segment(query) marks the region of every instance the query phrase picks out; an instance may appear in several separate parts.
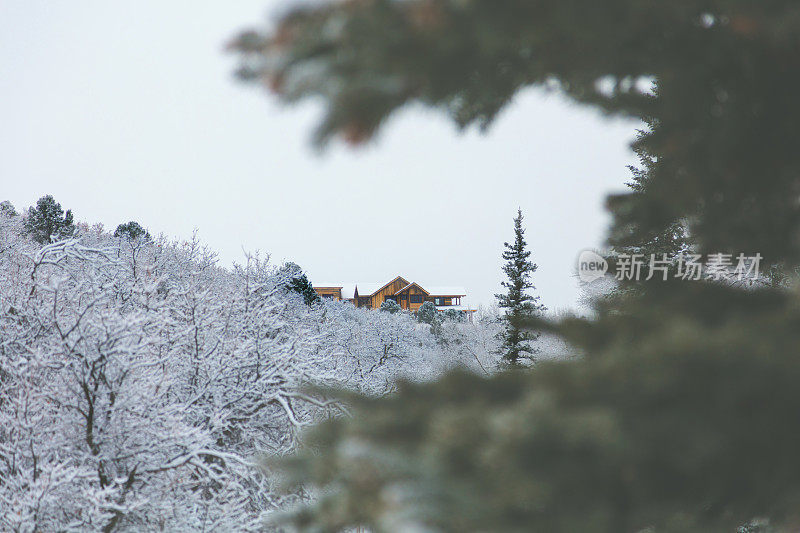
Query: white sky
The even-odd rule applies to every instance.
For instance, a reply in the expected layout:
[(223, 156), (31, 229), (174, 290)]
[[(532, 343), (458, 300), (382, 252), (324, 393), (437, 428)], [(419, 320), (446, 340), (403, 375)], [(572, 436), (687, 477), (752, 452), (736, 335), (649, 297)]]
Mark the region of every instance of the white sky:
[(292, 260), (308, 271), (311, 281), (387, 281), (399, 274), (425, 285), (464, 285), (472, 303), (490, 304), (500, 287), (502, 242), (512, 239), (512, 219), (519, 205), (526, 216), (527, 240), (539, 269), (533, 278), (543, 302), (553, 310), (573, 306), (579, 294), (572, 270), (581, 249), (601, 245), (609, 219), (602, 207), (606, 193), (623, 189), (633, 157), (628, 147), (638, 123), (605, 118), (591, 110), (570, 104), (561, 97), (531, 90), (522, 94), (485, 136), (473, 131), (460, 135), (444, 115), (420, 108), (406, 109), (389, 122), (377, 142), (356, 150), (337, 144), (319, 157), (308, 143), (319, 113), (314, 103), (285, 109), (267, 95), (232, 79), (236, 58), (223, 53), (224, 43), (241, 29), (256, 25), (287, 0), (190, 1), (186, 0), (88, 1), (2, 0), (0, 4), (0, 198), (10, 200), (20, 211), (48, 193), (83, 221), (104, 223), (109, 229), (133, 218), (154, 232), (186, 239), (197, 226), (200, 236), (228, 264), (243, 257), (242, 249), (270, 252), (274, 260)]

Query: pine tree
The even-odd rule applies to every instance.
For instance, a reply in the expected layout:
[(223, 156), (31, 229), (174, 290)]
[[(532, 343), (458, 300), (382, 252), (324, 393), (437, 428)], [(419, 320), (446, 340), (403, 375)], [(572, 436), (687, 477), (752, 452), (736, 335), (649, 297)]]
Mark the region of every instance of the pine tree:
[[(653, 228), (646, 237), (634, 227), (639, 222), (635, 219), (627, 219), (624, 215), (624, 211), (617, 211), (614, 231), (609, 237), (609, 241), (616, 249), (617, 253), (641, 254), (648, 259), (652, 253), (660, 258), (666, 255), (668, 259), (673, 258), (691, 247), (691, 240), (687, 230), (687, 222), (681, 219), (666, 221), (663, 228)], [(638, 131), (636, 140), (632, 146), (639, 162), (639, 166), (629, 165), (628, 168), (631, 173), (631, 180), (626, 184), (635, 195), (646, 195), (658, 165), (658, 157), (647, 148), (648, 139), (657, 134), (658, 122), (651, 118), (645, 118), (646, 128)], [(609, 200), (613, 205), (614, 197)], [(629, 237), (635, 235), (634, 240)]]
[(131, 221), (130, 222), (118, 225), (114, 233), (114, 237), (124, 237), (130, 240), (136, 240), (141, 238), (147, 241), (151, 240), (151, 237), (148, 231), (143, 228), (137, 221)]
[(292, 290), (302, 295), (306, 305), (311, 305), (320, 301), (320, 297), (313, 288), (305, 273), (302, 274), (291, 279), (288, 286)]
[(65, 212), (60, 204), (50, 195), (46, 195), (38, 200), (36, 206), (30, 208), (25, 221), (26, 229), (36, 241), (42, 244), (47, 244), (70, 236), (74, 233), (73, 215), (70, 209)]
[(420, 307), (417, 311), (417, 320), (422, 323), (430, 324), (432, 325), (437, 319), (437, 311), (435, 306), (433, 302), (425, 301)]
[(292, 262), (288, 262), (281, 267), (280, 275), (285, 279), (286, 288), (301, 295), (306, 305), (311, 305), (320, 301), (321, 298), (313, 288), (313, 286), (300, 266)]
[[(367, 525), (371, 530), (530, 531), (608, 533), (624, 531), (724, 532), (767, 522), (775, 531), (796, 531), (800, 526), (800, 431), (794, 421), (800, 408), (800, 335), (798, 294), (771, 289), (743, 289), (679, 280), (653, 284), (611, 302), (598, 301), (592, 318), (569, 318), (557, 324), (530, 322), (530, 328), (550, 328), (585, 356), (573, 361), (540, 363), (530, 372), (504, 372), (488, 379), (454, 373), (432, 384), (401, 384), (397, 395), (385, 398), (349, 397), (354, 417), (331, 420), (306, 437), (308, 446), (284, 467), (290, 481), (320, 487), (320, 497), (290, 517), (296, 526), (327, 531)], [(449, 113), (459, 126), (487, 126), (524, 87), (549, 87), (607, 114), (652, 120), (653, 130), (637, 140), (637, 151), (648, 156), (645, 185), (608, 200), (614, 220), (610, 235), (616, 246), (647, 247), (674, 222), (683, 222), (698, 253), (759, 253), (771, 264), (785, 264), (789, 272), (800, 265), (800, 141), (795, 133), (800, 116), (800, 19), (796, 2), (788, 0), (683, 2), (514, 0), (501, 3), (485, 0), (409, 0), (317, 3), (296, 8), (269, 31), (243, 33), (232, 45), (242, 56), (242, 77), (270, 87), (284, 103), (319, 97), (327, 109), (314, 138), (320, 145), (337, 136), (355, 144), (370, 139), (392, 113), (413, 101)], [(655, 98), (647, 88), (654, 78), (659, 86)]]
[(499, 307), (506, 310), (503, 320), (504, 328), (500, 335), (502, 342), (500, 350), (505, 363), (518, 366), (520, 359), (531, 359), (537, 350), (529, 344), (538, 338), (538, 334), (523, 328), (522, 322), (545, 310), (545, 306), (539, 303), (540, 297), (531, 295), (528, 291), (535, 288), (529, 277), (539, 268), (529, 260), (531, 253), (527, 248), (522, 224), (523, 216), (520, 208), (514, 222), (514, 231), (515, 237), (513, 243), (505, 242), (502, 257), (506, 262), (502, 269), (508, 279), (500, 283), (508, 291), (504, 294), (495, 294)]
[[(632, 192), (617, 196), (612, 194), (607, 201), (616, 219), (607, 239), (613, 250), (608, 258), (612, 265), (622, 256), (637, 256), (641, 258), (642, 264), (640, 275), (635, 280), (621, 280), (619, 285), (605, 297), (612, 298), (632, 290), (643, 290), (646, 281), (655, 277), (656, 282), (663, 281), (664, 275), (662, 270), (650, 272), (651, 261), (661, 265), (668, 264), (668, 275), (673, 275), (679, 271), (678, 261), (684, 254), (691, 253), (694, 248), (686, 219), (663, 220), (662, 225), (652, 225), (647, 230), (641, 231), (641, 220), (636, 213), (617, 206), (618, 201), (622, 206), (638, 198), (646, 197), (659, 164), (659, 157), (648, 148), (648, 140), (658, 134), (658, 121), (651, 117), (643, 117), (646, 128), (637, 131), (637, 138), (632, 147), (640, 164), (628, 166), (632, 179), (626, 184)], [(657, 97), (657, 89), (653, 97)]]
[(401, 309), (400, 305), (396, 301), (392, 299), (386, 299), (381, 305), (379, 309), (383, 312), (387, 312), (391, 314), (394, 314), (400, 311)]
[(430, 333), (440, 340), (442, 332), (442, 322), (443, 318), (433, 302), (429, 301), (425, 301), (416, 312), (417, 320), (421, 323), (430, 324)]
[(18, 215), (17, 211), (11, 202), (7, 201), (2, 201), (0, 204), (0, 215), (7, 217), (14, 217)]

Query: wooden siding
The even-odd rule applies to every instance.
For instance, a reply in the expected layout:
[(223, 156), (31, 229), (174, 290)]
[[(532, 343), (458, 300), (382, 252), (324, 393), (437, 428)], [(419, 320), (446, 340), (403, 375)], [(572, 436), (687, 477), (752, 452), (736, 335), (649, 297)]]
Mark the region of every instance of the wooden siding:
[(371, 297), (371, 307), (374, 309), (379, 309), (387, 296), (392, 297), (401, 289), (410, 283), (402, 277), (397, 277), (381, 289)]
[(337, 301), (341, 300), (342, 298), (341, 292), (342, 288), (340, 287), (314, 287), (314, 289), (320, 297), (325, 297), (332, 298)]
[[(426, 301), (430, 301), (429, 296), (423, 291), (416, 286), (412, 286), (408, 291), (409, 297), (408, 302), (409, 308), (412, 312), (416, 312), (422, 305)], [(423, 301), (419, 303), (411, 303), (411, 295), (421, 295)]]
[[(430, 299), (426, 291), (415, 283), (408, 287), (409, 288), (401, 287), (406, 289), (394, 297), (400, 305), (403, 310), (417, 311), (424, 301), (428, 301)], [(422, 301), (413, 303), (411, 301), (411, 297), (417, 295), (422, 296)]]
[[(441, 299), (441, 303), (438, 307), (455, 306), (461, 304), (462, 295), (442, 294), (429, 294), (423, 286), (410, 282), (400, 275), (382, 287), (374, 294), (365, 294), (356, 288), (356, 299), (342, 299), (342, 287), (314, 287), (315, 291), (322, 297), (329, 297), (339, 301), (350, 301), (357, 307), (364, 307), (378, 310), (387, 298), (392, 298), (400, 304), (401, 308), (415, 313), (425, 301), (435, 303), (436, 298)], [(411, 296), (421, 296), (421, 302), (411, 303)]]

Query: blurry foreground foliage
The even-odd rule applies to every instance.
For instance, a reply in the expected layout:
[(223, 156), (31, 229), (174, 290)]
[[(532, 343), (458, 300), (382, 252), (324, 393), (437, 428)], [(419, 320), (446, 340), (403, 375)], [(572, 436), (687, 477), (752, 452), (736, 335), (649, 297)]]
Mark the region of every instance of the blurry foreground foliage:
[[(320, 487), (319, 498), (287, 519), (305, 530), (334, 531), (363, 524), (380, 532), (415, 527), (449, 531), (715, 531), (756, 530), (765, 523), (778, 532), (800, 528), (800, 423), (800, 301), (794, 292), (685, 282), (659, 283), (599, 305), (594, 320), (567, 319), (554, 327), (586, 355), (580, 362), (542, 363), (533, 371), (504, 374), (488, 379), (455, 374), (434, 385), (405, 385), (389, 399), (352, 398), (354, 417), (327, 423), (308, 437), (308, 449), (285, 466), (292, 481)], [(652, 248), (678, 228), (698, 253), (762, 254), (770, 264), (794, 270), (800, 258), (800, 138), (795, 131), (800, 120), (800, 3), (783, 0), (670, 2), (624, 0), (559, 2), (552, 0), (352, 0), (302, 6), (284, 16), (273, 30), (244, 32), (231, 45), (241, 56), (241, 78), (265, 83), (286, 103), (316, 95), (328, 106), (315, 138), (321, 145), (337, 134), (354, 144), (368, 140), (395, 110), (414, 100), (447, 112), (460, 126), (487, 125), (522, 87), (551, 88), (611, 114), (643, 118), (651, 127), (633, 146), (647, 161), (631, 192), (608, 199), (615, 220), (608, 239), (614, 246)]]
[[(293, 523), (305, 531), (338, 531), (360, 523), (379, 531), (402, 531), (417, 524), (443, 531), (635, 532), (654, 526), (656, 531), (695, 532), (732, 531), (754, 519), (767, 516), (790, 532), (800, 526), (800, 431), (796, 422), (800, 407), (800, 359), (796, 356), (800, 327), (800, 310), (794, 297), (774, 292), (747, 295), (712, 286), (695, 286), (689, 292), (665, 286), (630, 300), (624, 314), (605, 313), (594, 323), (574, 321), (564, 326), (568, 339), (591, 354), (580, 362), (540, 363), (533, 372), (507, 372), (491, 378), (454, 373), (434, 385), (403, 384), (396, 395), (385, 399), (349, 397), (355, 416), (325, 423), (308, 436), (306, 452), (283, 464), (292, 483), (310, 483), (326, 488), (314, 504), (292, 516)], [(651, 311), (655, 307), (689, 310), (671, 320)]]

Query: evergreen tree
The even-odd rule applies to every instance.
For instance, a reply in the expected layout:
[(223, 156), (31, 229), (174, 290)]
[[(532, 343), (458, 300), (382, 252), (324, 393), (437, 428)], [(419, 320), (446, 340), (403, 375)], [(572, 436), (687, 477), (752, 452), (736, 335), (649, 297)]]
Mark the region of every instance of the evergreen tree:
[[(608, 239), (609, 243), (614, 247), (612, 260), (621, 255), (639, 255), (642, 259), (643, 265), (640, 279), (627, 283), (623, 283), (623, 290), (629, 290), (634, 286), (638, 289), (642, 288), (640, 281), (646, 280), (651, 277), (649, 270), (650, 261), (669, 261), (669, 274), (675, 274), (678, 269), (678, 258), (683, 254), (690, 253), (693, 247), (688, 230), (688, 224), (685, 219), (665, 220), (662, 227), (654, 226), (645, 232), (639, 230), (640, 220), (624, 209), (614, 209), (616, 220)], [(649, 139), (657, 135), (659, 125), (657, 119), (650, 117), (642, 117), (647, 127), (637, 132), (637, 138), (632, 146), (640, 165), (628, 165), (632, 180), (626, 184), (631, 189), (633, 197), (646, 195), (659, 163), (659, 157), (648, 148)], [(624, 194), (619, 197), (623, 204), (630, 199), (628, 194)], [(613, 196), (608, 200), (611, 206), (615, 205), (617, 197)], [(663, 273), (653, 272), (653, 276), (663, 280)], [(655, 99), (658, 95), (658, 90), (656, 86), (651, 97)]]
[[(555, 325), (531, 321), (529, 327), (556, 331), (586, 356), (574, 361), (541, 363), (527, 372), (504, 372), (487, 379), (455, 373), (434, 384), (402, 384), (397, 395), (384, 398), (349, 397), (354, 417), (331, 420), (307, 436), (307, 447), (284, 467), (290, 481), (318, 486), (320, 497), (289, 517), (296, 526), (326, 531), (367, 525), (371, 530), (433, 529), (457, 531), (719, 532), (766, 523), (776, 531), (796, 531), (800, 525), (800, 432), (795, 421), (800, 406), (799, 303), (796, 292), (757, 288), (748, 290), (680, 280), (653, 284), (611, 302), (597, 302), (593, 318), (568, 318)], [(337, 135), (354, 144), (368, 140), (394, 111), (414, 101), (449, 113), (460, 126), (488, 125), (522, 88), (544, 85), (608, 114), (650, 120), (654, 128), (635, 143), (648, 158), (645, 185), (608, 200), (615, 221), (610, 233), (614, 245), (646, 248), (675, 221), (684, 224), (697, 253), (761, 254), (771, 264), (785, 264), (789, 272), (800, 264), (799, 145), (800, 19), (796, 2), (787, 0), (683, 2), (514, 0), (500, 4), (488, 0), (318, 3), (297, 7), (269, 31), (243, 33), (232, 46), (242, 54), (242, 77), (268, 86), (285, 102), (321, 97), (327, 112), (315, 135), (321, 145)], [(655, 98), (647, 88), (653, 78), (659, 83)]]
[(392, 299), (387, 299), (382, 303), (380, 307), (380, 311), (389, 313), (394, 314), (400, 311), (401, 309), (400, 305), (396, 301)]
[(304, 301), (307, 305), (311, 305), (320, 301), (320, 297), (313, 288), (305, 273), (302, 274), (291, 279), (288, 286), (292, 290), (303, 296)]
[[(282, 102), (320, 98), (326, 111), (314, 138), (322, 145), (337, 135), (352, 143), (366, 142), (395, 110), (416, 102), (450, 114), (460, 127), (487, 127), (518, 91), (529, 86), (557, 89), (575, 101), (616, 115), (657, 121), (657, 129), (637, 144), (660, 159), (643, 194), (633, 192), (614, 198), (611, 207), (617, 215), (636, 222), (626, 240), (635, 246), (676, 220), (684, 220), (701, 253), (757, 251), (772, 261), (800, 258), (800, 241), (794, 233), (800, 219), (793, 172), (784, 165), (796, 152), (787, 139), (795, 139), (794, 120), (774, 120), (797, 109), (796, 93), (788, 89), (800, 76), (793, 60), (780, 67), (776, 58), (794, 46), (794, 1), (778, 0), (754, 7), (740, 0), (682, 4), (626, 0), (562, 2), (551, 0), (510, 0), (501, 7), (487, 0), (409, 0), (401, 2), (319, 2), (298, 7), (264, 31), (245, 31), (230, 44), (242, 57), (240, 77), (272, 90)], [(654, 98), (648, 87), (654, 78), (658, 83), (658, 96)]]
[(539, 296), (533, 296), (527, 292), (534, 287), (530, 279), (531, 274), (537, 270), (537, 265), (529, 260), (531, 253), (527, 248), (522, 225), (523, 215), (519, 208), (514, 223), (514, 231), (515, 237), (513, 243), (504, 243), (505, 250), (501, 256), (506, 263), (502, 269), (508, 279), (500, 283), (508, 291), (504, 294), (496, 294), (499, 308), (506, 310), (503, 319), (504, 328), (500, 335), (502, 341), (501, 350), (504, 361), (511, 365), (518, 365), (521, 358), (531, 358), (537, 351), (529, 344), (537, 339), (539, 335), (523, 328), (522, 322), (547, 309), (539, 302)]
[[(658, 121), (651, 117), (643, 117), (646, 127), (637, 131), (637, 138), (632, 147), (639, 164), (627, 166), (632, 178), (627, 184), (631, 192), (619, 195), (611, 195), (607, 201), (616, 220), (611, 229), (607, 240), (612, 249), (606, 258), (613, 272), (618, 261), (635, 258), (640, 262), (639, 275), (634, 279), (617, 280), (616, 284), (604, 293), (593, 294), (595, 298), (605, 298), (611, 301), (630, 292), (644, 290), (648, 280), (653, 279), (655, 283), (662, 282), (665, 276), (670, 277), (680, 273), (679, 261), (696, 250), (688, 231), (688, 224), (685, 219), (663, 220), (661, 225), (652, 225), (646, 230), (641, 229), (642, 222), (636, 213), (630, 211), (623, 206), (636, 198), (642, 198), (646, 196), (659, 163), (659, 157), (648, 148), (648, 139), (657, 134)], [(651, 273), (650, 264), (659, 265)], [(657, 98), (657, 88), (651, 97)]]
[(18, 215), (17, 211), (11, 202), (7, 201), (2, 201), (0, 204), (0, 214), (7, 217), (13, 217)]
[(130, 222), (118, 225), (114, 233), (114, 237), (124, 237), (130, 240), (136, 240), (140, 238), (150, 241), (151, 237), (148, 231), (143, 228), (138, 222), (130, 221)]
[[(659, 258), (666, 257), (672, 259), (691, 248), (691, 243), (686, 221), (682, 220), (675, 220), (667, 221), (663, 228), (658, 228), (642, 239), (642, 234), (628, 225), (636, 225), (636, 220), (625, 220), (622, 213), (617, 212), (617, 222), (614, 227), (615, 231), (609, 238), (610, 244), (620, 244), (617, 249), (620, 253), (641, 254), (648, 259), (653, 253)], [(631, 179), (627, 184), (634, 194), (645, 195), (647, 192), (652, 175), (658, 164), (657, 156), (650, 152), (647, 146), (647, 140), (656, 133), (658, 124), (652, 119), (647, 121), (648, 129), (637, 131), (637, 140), (633, 145), (633, 149), (639, 161), (639, 166), (630, 165)], [(626, 239), (626, 235), (637, 234), (636, 240), (632, 242)]]
[(425, 301), (420, 307), (417, 311), (417, 320), (422, 323), (433, 324), (437, 319), (437, 311), (435, 306), (433, 302)]
[(26, 229), (36, 241), (42, 244), (47, 244), (72, 236), (74, 229), (73, 216), (71, 210), (64, 211), (60, 204), (56, 202), (51, 194), (38, 199), (36, 206), (30, 208), (25, 221)]
[(298, 293), (302, 296), (306, 305), (311, 305), (322, 300), (313, 288), (313, 286), (300, 266), (292, 262), (288, 262), (281, 268), (282, 274), (286, 281), (286, 288), (291, 291)]
[(425, 301), (417, 311), (416, 315), (419, 322), (431, 325), (430, 326), (430, 331), (437, 339), (441, 338), (442, 330), (442, 317), (433, 302), (429, 301)]
[(448, 321), (455, 322), (465, 322), (465, 317), (464, 313), (452, 309), (448, 309), (442, 312), (443, 319)]

